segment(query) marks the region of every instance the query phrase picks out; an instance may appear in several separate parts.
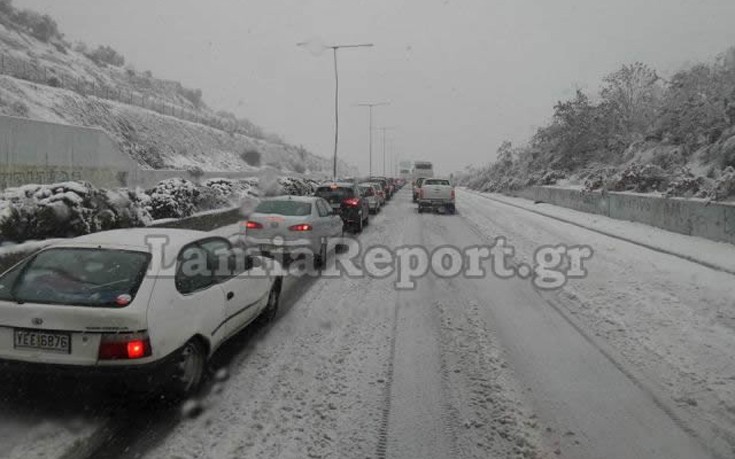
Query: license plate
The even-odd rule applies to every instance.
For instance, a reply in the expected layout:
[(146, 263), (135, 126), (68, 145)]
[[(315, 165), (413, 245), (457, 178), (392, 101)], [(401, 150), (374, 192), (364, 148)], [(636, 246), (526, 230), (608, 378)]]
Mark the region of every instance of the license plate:
[(279, 223), (277, 222), (271, 222), (270, 225), (271, 228), (275, 228), (274, 229), (279, 227)]
[(14, 331), (14, 348), (19, 349), (30, 349), (70, 354), (71, 350), (71, 339), (70, 334), (66, 333), (16, 329)]

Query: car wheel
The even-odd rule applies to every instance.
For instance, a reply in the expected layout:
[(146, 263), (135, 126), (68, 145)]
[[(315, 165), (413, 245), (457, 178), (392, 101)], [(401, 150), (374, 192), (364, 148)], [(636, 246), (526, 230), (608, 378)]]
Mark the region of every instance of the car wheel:
[(362, 218), (359, 218), (357, 222), (355, 223), (356, 227), (355, 231), (357, 232), (355, 233), (362, 233), (364, 228), (364, 222)]
[(169, 394), (178, 399), (182, 399), (187, 398), (195, 394), (201, 385), (205, 371), (207, 359), (206, 352), (204, 346), (199, 339), (194, 338), (189, 341), (179, 350), (175, 360), (170, 382), (168, 389)]
[(280, 300), (281, 286), (282, 281), (279, 277), (274, 283), (269, 294), (268, 302), (265, 308), (258, 319), (263, 323), (271, 322), (275, 319), (278, 312), (279, 304)]

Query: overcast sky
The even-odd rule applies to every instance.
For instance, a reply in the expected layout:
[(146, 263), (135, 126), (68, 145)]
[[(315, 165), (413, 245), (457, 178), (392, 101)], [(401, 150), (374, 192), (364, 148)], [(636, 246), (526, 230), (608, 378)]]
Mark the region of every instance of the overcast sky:
[[(152, 70), (155, 75), (203, 89), (206, 101), (214, 108), (233, 111), (296, 144), (302, 144), (319, 155), (330, 156), (333, 148), (333, 110), (334, 84), (331, 51), (317, 56), (295, 45), (306, 40), (328, 44), (372, 42), (373, 48), (340, 51), (340, 156), (366, 172), (368, 167), (368, 113), (353, 104), (369, 101), (391, 101), (391, 107), (375, 108), (375, 125), (396, 128), (388, 133), (389, 147), (403, 158), (431, 160), (443, 174), (492, 159), (504, 138), (520, 144), (551, 116), (553, 103), (570, 95), (576, 87), (595, 91), (602, 77), (625, 63), (643, 61), (667, 75), (688, 63), (706, 61), (735, 43), (735, 0), (205, 0), (15, 0), (15, 5), (47, 12), (56, 18), (68, 39), (113, 46), (140, 70)], [(374, 167), (382, 172), (382, 148), (380, 132), (375, 134)]]

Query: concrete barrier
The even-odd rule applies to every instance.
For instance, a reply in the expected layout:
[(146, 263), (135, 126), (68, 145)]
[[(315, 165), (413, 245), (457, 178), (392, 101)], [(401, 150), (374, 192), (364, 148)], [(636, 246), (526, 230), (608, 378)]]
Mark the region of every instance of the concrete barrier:
[[(31, 183), (46, 184), (74, 180), (84, 180), (100, 188), (133, 187), (150, 188), (162, 180), (176, 177), (194, 179), (186, 170), (156, 170), (144, 169), (127, 154), (123, 152), (108, 134), (102, 129), (67, 125), (0, 115), (0, 190)], [(215, 178), (245, 178), (253, 176), (258, 171), (206, 171), (200, 179)]]
[(716, 241), (735, 243), (735, 204), (717, 203), (688, 199), (662, 197), (628, 193), (608, 192), (587, 192), (573, 189), (549, 186), (544, 187), (529, 187), (509, 194), (535, 201), (540, 201), (580, 211), (602, 215), (612, 218), (643, 223), (677, 233), (705, 238)]

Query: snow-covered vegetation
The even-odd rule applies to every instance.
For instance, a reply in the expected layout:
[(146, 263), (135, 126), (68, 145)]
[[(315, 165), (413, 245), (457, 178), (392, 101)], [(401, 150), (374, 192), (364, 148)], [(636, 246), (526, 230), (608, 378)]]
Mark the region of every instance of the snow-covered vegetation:
[[(199, 212), (240, 206), (244, 199), (261, 196), (257, 178), (239, 180), (225, 179), (210, 179), (199, 185), (185, 179), (175, 178), (162, 181), (150, 190), (109, 189), (98, 189), (85, 182), (69, 182), (47, 185), (27, 185), (6, 190), (0, 194), (0, 242), (22, 242), (28, 240), (71, 237), (115, 228), (138, 227), (149, 225), (155, 220), (171, 218), (185, 218)], [(307, 195), (313, 193), (315, 182), (307, 179), (292, 177), (277, 178), (278, 187), (272, 193), (280, 194)]]
[(55, 237), (67, 237), (116, 228), (144, 226), (152, 221), (148, 206), (150, 199), (147, 195), (133, 190), (101, 190), (82, 182), (66, 182), (49, 185), (29, 185), (7, 190), (0, 195), (0, 240), (18, 242), (30, 239), (43, 239)]
[(579, 89), (573, 98), (556, 104), (551, 122), (538, 130), (526, 146), (516, 147), (507, 141), (498, 149), (496, 162), (480, 168), (468, 168), (458, 176), (459, 183), (484, 191), (508, 191), (531, 185), (574, 185), (591, 190), (605, 189), (617, 191), (660, 192), (668, 196), (701, 197), (716, 200), (735, 199), (735, 48), (731, 48), (709, 64), (698, 64), (680, 71), (665, 81), (656, 71), (642, 63), (627, 65), (606, 77), (598, 94), (591, 96)]

